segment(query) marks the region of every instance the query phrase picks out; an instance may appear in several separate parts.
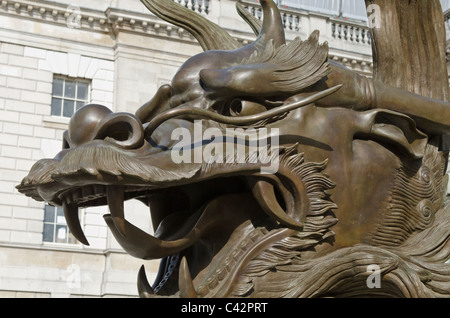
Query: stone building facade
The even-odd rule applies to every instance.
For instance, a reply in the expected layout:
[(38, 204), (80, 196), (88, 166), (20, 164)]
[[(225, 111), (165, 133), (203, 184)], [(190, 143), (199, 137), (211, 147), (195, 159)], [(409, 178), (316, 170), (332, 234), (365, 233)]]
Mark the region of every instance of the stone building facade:
[[(102, 215), (108, 213), (107, 208), (94, 208), (81, 211), (81, 221), (91, 246), (83, 246), (71, 237), (59, 210), (21, 195), (15, 188), (37, 160), (52, 157), (61, 149), (63, 132), (67, 129), (70, 115), (85, 102), (105, 105), (115, 111), (134, 112), (154, 95), (158, 87), (170, 81), (177, 70), (185, 60), (201, 51), (200, 47), (189, 33), (154, 16), (137, 0), (0, 0), (0, 297), (137, 297), (136, 277), (139, 266), (145, 264), (149, 281), (155, 277), (159, 262), (134, 259), (123, 251), (114, 239), (104, 223)], [(302, 1), (285, 1), (280, 3), (288, 41), (299, 35), (304, 40), (315, 28), (321, 32), (321, 41), (328, 41), (330, 48), (330, 58), (369, 76), (372, 71), (371, 46), (367, 21), (361, 15), (336, 13), (333, 8), (306, 8), (301, 6)], [(234, 0), (208, 1), (174, 0), (186, 5), (226, 29), (243, 44), (251, 42), (255, 37), (246, 23), (236, 13)], [(148, 208), (137, 202), (126, 202), (127, 219), (146, 231), (152, 231)], [(257, 17), (261, 14), (255, 0), (243, 0), (243, 4)]]

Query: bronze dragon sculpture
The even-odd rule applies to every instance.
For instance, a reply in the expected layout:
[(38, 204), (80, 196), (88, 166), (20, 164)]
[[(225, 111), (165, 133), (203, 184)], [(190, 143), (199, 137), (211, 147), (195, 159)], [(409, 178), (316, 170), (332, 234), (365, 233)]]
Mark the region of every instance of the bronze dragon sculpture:
[[(103, 216), (116, 239), (130, 255), (143, 259), (162, 259), (158, 277), (151, 287), (142, 267), (138, 276), (138, 290), (141, 297), (341, 297), (364, 296), (399, 297), (442, 297), (450, 294), (450, 211), (446, 198), (448, 153), (442, 149), (442, 136), (450, 133), (450, 113), (448, 77), (445, 61), (445, 32), (439, 0), (367, 0), (366, 5), (377, 4), (381, 10), (381, 26), (373, 30), (374, 78), (366, 78), (328, 59), (328, 45), (319, 43), (318, 31), (305, 40), (286, 41), (280, 13), (273, 0), (261, 0), (263, 19), (262, 23), (238, 4), (238, 12), (256, 33), (256, 41), (244, 46), (215, 24), (170, 0), (141, 0), (148, 9), (161, 18), (186, 29), (197, 39), (204, 51), (184, 63), (169, 85), (162, 86), (151, 100), (133, 114), (115, 113), (100, 105), (86, 105), (74, 115), (64, 136), (64, 148), (55, 158), (39, 160), (18, 187), (19, 191), (37, 200), (64, 207), (65, 216), (72, 232), (82, 243), (88, 244), (78, 218), (78, 208), (108, 204), (111, 214)], [(123, 201), (136, 198), (149, 206), (155, 233), (150, 235), (126, 220)], [(367, 282), (372, 264), (379, 268), (380, 286), (369, 289)], [(251, 144), (250, 132), (258, 136), (258, 148)]]

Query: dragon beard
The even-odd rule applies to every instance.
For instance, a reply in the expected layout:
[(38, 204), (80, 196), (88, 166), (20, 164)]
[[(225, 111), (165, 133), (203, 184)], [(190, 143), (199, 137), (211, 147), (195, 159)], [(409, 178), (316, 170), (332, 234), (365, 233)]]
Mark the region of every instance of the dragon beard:
[[(268, 298), (277, 297), (295, 298), (326, 297), (377, 297), (438, 298), (448, 296), (448, 288), (450, 281), (448, 264), (444, 263), (450, 258), (450, 202), (446, 204), (444, 196), (448, 181), (448, 175), (444, 175), (445, 167), (445, 156), (434, 147), (428, 144), (422, 166), (406, 163), (399, 169), (393, 190), (379, 212), (380, 216), (376, 230), (368, 234), (364, 244), (339, 249), (331, 253), (311, 259), (301, 257), (305, 253), (321, 244), (321, 240), (303, 240), (296, 236), (287, 237), (275, 243), (249, 263), (234, 294), (238, 296), (248, 295), (254, 290), (258, 290), (256, 297)], [(333, 232), (327, 232), (332, 238)]]
[[(282, 163), (294, 168), (305, 183), (311, 202), (318, 202), (307, 217), (302, 232), (294, 231), (271, 224), (266, 224), (253, 229), (239, 240), (234, 242), (236, 247), (222, 259), (220, 267), (200, 285), (195, 287), (187, 272), (186, 263), (181, 262), (179, 254), (171, 257), (172, 267), (184, 268), (179, 274), (180, 285), (191, 286), (191, 294), (182, 291), (175, 296), (202, 297), (256, 297), (261, 298), (346, 297), (362, 296), (381, 297), (444, 297), (448, 292), (449, 276), (448, 267), (445, 263), (450, 254), (450, 219), (448, 215), (450, 205), (444, 206), (443, 190), (447, 184), (448, 176), (443, 176), (445, 158), (432, 146), (428, 146), (421, 169), (415, 169), (410, 165), (403, 165), (400, 169), (391, 195), (380, 210), (380, 220), (374, 235), (369, 232), (365, 243), (356, 246), (341, 248), (331, 253), (310, 257), (311, 252), (334, 240), (332, 228), (338, 221), (326, 191), (332, 187), (332, 182), (322, 172), (327, 163), (305, 163), (303, 154), (293, 154), (292, 148), (283, 155)], [(152, 293), (145, 291), (145, 275), (142, 268), (138, 277), (142, 297), (157, 297)], [(412, 195), (417, 205), (398, 204), (406, 194)], [(400, 224), (396, 231), (389, 231), (393, 223)], [(374, 285), (372, 277), (375, 273), (380, 281)], [(161, 282), (154, 291), (158, 292), (164, 286)], [(430, 185), (438, 183), (438, 190)]]

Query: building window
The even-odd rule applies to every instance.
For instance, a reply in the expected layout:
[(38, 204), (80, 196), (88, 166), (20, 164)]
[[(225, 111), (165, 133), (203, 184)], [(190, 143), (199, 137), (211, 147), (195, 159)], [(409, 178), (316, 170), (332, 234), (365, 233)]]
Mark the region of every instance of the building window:
[(90, 82), (88, 80), (76, 79), (60, 76), (54, 76), (52, 94), (51, 111), (51, 115), (56, 116), (68, 117), (69, 118), (79, 109), (83, 106), (89, 103)]
[(77, 244), (78, 240), (73, 236), (68, 227), (64, 215), (63, 208), (46, 205), (44, 212), (44, 217), (43, 242), (59, 243), (72, 244)]

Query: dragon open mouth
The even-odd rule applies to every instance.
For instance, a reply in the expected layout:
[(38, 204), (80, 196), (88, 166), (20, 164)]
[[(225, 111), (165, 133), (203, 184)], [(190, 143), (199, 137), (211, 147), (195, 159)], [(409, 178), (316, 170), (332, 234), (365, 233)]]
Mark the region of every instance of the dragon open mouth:
[[(335, 186), (323, 172), (327, 161), (320, 163), (305, 162), (303, 154), (297, 152), (297, 145), (282, 147), (273, 153), (279, 155), (279, 172), (266, 175), (260, 173), (261, 164), (248, 161), (243, 163), (213, 163), (174, 165), (170, 159), (170, 151), (157, 151), (146, 145), (138, 149), (126, 151), (103, 140), (95, 140), (71, 149), (66, 149), (54, 159), (45, 159), (37, 162), (18, 188), (25, 195), (63, 207), (66, 220), (73, 235), (82, 243), (88, 245), (78, 215), (78, 208), (107, 205), (111, 213), (103, 217), (115, 238), (128, 254), (141, 259), (162, 259), (159, 274), (152, 287), (146, 279), (144, 268), (139, 272), (138, 285), (140, 296), (218, 297), (250, 292), (252, 287), (246, 281), (240, 289), (238, 277), (261, 252), (280, 239), (298, 234), (314, 237), (314, 245), (330, 236), (327, 230), (337, 222), (329, 212), (336, 207), (325, 191)], [(124, 201), (136, 199), (148, 205), (154, 229), (153, 236), (127, 221)], [(170, 167), (178, 168), (171, 171)]]
[[(231, 263), (245, 263), (245, 255), (257, 248), (256, 239), (263, 236), (263, 232), (276, 226), (260, 207), (243, 179), (236, 177), (225, 180), (217, 179), (191, 184), (187, 187), (179, 186), (157, 190), (145, 187), (95, 184), (66, 190), (59, 195), (70, 230), (78, 240), (84, 244), (89, 244), (82, 230), (78, 217), (78, 208), (104, 205), (108, 205), (110, 212), (104, 218), (116, 239), (130, 255), (143, 259), (162, 259), (159, 275), (151, 288), (147, 280), (144, 268), (139, 272), (138, 285), (140, 296), (146, 297), (167, 296), (196, 297), (218, 292), (217, 286), (225, 284), (233, 274), (229, 272)], [(136, 199), (148, 204), (155, 230), (154, 235), (150, 235), (127, 221), (124, 209), (124, 201)], [(239, 233), (253, 233), (245, 242), (233, 239), (239, 237)], [(228, 184), (227, 189), (222, 184)], [(234, 248), (229, 247), (235, 244)]]

